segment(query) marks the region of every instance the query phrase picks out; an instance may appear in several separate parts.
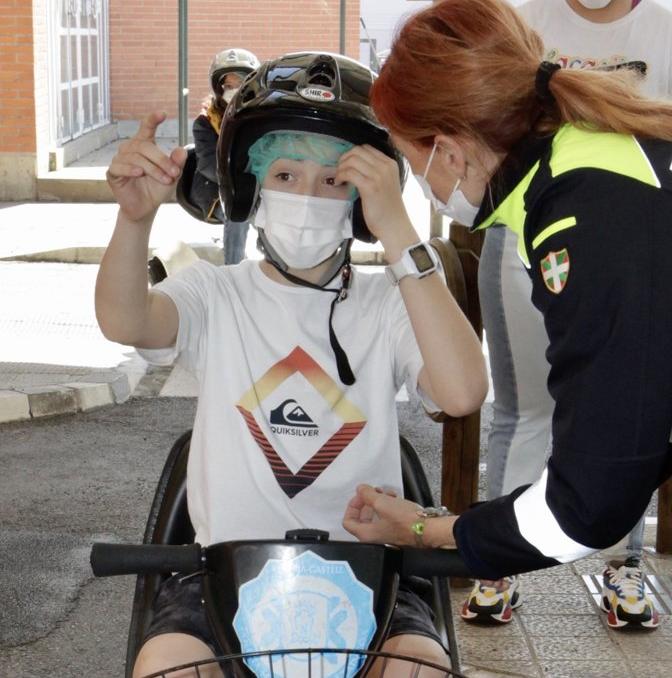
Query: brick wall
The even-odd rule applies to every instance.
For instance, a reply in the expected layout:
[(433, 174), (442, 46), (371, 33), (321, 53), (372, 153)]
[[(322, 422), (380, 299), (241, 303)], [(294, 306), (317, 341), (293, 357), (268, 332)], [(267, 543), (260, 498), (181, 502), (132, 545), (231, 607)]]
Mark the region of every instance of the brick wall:
[(48, 20), (47, 22), (49, 0), (33, 0), (33, 30), (34, 88), (35, 137), (36, 141), (37, 159), (39, 171), (48, 171), (49, 159), (48, 153), (50, 140), (49, 135), (50, 131), (49, 102), (49, 53)]
[[(339, 52), (340, 0), (189, 0), (189, 60), (190, 116), (198, 114), (201, 100), (209, 93), (208, 68), (214, 53), (229, 47), (240, 46), (253, 51), (262, 61), (286, 52), (312, 49)], [(169, 119), (177, 116), (177, 79), (178, 57), (177, 1), (173, 0), (110, 0), (110, 88), (113, 120), (139, 119), (149, 111), (156, 109), (167, 111)], [(346, 0), (346, 53), (353, 58), (359, 57), (359, 0)]]
[(0, 153), (34, 153), (36, 149), (33, 54), (33, 0), (1, 0), (0, 5)]

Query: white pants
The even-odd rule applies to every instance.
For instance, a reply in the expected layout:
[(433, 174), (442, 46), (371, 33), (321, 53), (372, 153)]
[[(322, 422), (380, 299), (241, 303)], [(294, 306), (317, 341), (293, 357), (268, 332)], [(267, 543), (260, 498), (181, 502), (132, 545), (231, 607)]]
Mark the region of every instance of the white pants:
[[(540, 477), (550, 451), (551, 426), (554, 403), (547, 389), (549, 366), (545, 356), (548, 340), (541, 313), (531, 303), (531, 280), (517, 253), (517, 236), (508, 228), (494, 227), (487, 229), (480, 260), (478, 281), (481, 309), (490, 357), (490, 365), (494, 390), (493, 421), (488, 440), (487, 475), (488, 498), (492, 499), (510, 492), (520, 486), (534, 482)], [(644, 517), (630, 533), (625, 556), (641, 557), (644, 526)]]

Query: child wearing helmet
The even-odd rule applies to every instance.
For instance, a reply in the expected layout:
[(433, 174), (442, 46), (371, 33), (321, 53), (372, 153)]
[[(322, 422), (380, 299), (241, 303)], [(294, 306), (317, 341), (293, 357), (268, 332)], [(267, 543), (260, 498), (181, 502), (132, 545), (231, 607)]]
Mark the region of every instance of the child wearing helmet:
[(197, 166), (191, 189), (191, 198), (200, 208), (206, 221), (218, 221), (224, 224), (223, 241), (225, 264), (236, 264), (245, 257), (245, 242), (249, 226), (248, 222), (227, 222), (220, 204), (217, 180), (216, 147), (223, 115), (227, 105), (235, 95), (244, 79), (260, 65), (256, 56), (247, 50), (236, 48), (220, 51), (214, 58), (209, 69), (209, 78), (212, 92), (204, 102), (202, 112), (195, 120), (192, 129), (197, 160)]
[[(202, 260), (147, 291), (144, 256), (155, 210), (167, 196), (186, 158), (182, 148), (166, 157), (152, 141), (162, 115), (149, 115), (135, 138), (121, 147), (107, 174), (120, 207), (116, 229), (100, 267), (95, 302), (101, 329), (109, 339), (136, 346), (149, 361), (165, 365), (177, 358), (199, 378), (199, 398), (187, 473), (188, 510), (200, 545), (238, 539), (281, 538), (288, 529), (311, 527), (328, 531), (333, 539), (350, 539), (342, 524), (346, 496), (360, 481), (401, 492), (401, 470), (395, 396), (403, 383), (433, 410), (460, 416), (479, 408), (488, 387), (480, 343), (436, 270), (436, 255), (421, 241), (406, 214), (401, 197), (402, 161), (367, 104), (372, 72), (342, 56), (301, 53), (266, 62), (246, 82), (226, 111), (217, 151), (221, 198), (229, 219), (254, 221), (264, 259), (218, 268)], [(200, 603), (200, 579), (171, 578), (157, 597), (155, 618), (136, 663), (135, 676), (210, 656), (219, 652)], [(385, 650), (446, 664), (445, 654), (431, 620), (431, 611), (410, 586), (402, 585)], [(350, 246), (354, 238), (381, 241), (390, 265), (386, 274), (350, 270)]]

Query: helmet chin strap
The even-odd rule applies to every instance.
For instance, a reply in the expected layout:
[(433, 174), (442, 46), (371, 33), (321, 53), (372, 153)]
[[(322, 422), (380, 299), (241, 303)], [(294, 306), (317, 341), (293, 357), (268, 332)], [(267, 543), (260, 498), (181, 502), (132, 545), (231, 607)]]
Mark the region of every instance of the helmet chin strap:
[[(331, 304), (329, 319), (329, 332), (330, 344), (335, 355), (339, 378), (344, 385), (353, 385), (356, 380), (351, 368), (346, 354), (338, 341), (333, 328), (333, 317), (336, 304), (346, 300), (351, 280), (350, 251), (353, 239), (347, 239), (343, 241), (336, 254), (332, 255), (333, 261), (317, 283), (310, 282), (290, 273), (287, 265), (274, 250), (263, 233), (263, 229), (258, 229), (258, 248), (263, 253), (266, 260), (286, 279), (294, 284), (311, 288), (319, 291), (330, 292), (336, 295)], [(341, 283), (340, 288), (329, 288), (324, 286), (333, 279), (340, 269), (341, 273)]]
[(344, 265), (350, 261), (350, 250), (353, 239), (347, 239), (342, 242), (335, 254), (332, 253), (327, 259), (316, 264), (314, 268), (320, 265), (329, 259), (333, 259), (330, 265), (324, 272), (317, 283), (311, 283), (297, 276), (289, 275), (289, 266), (281, 257), (272, 246), (266, 237), (263, 228), (257, 228), (258, 235), (257, 246), (258, 250), (263, 254), (265, 259), (270, 263), (287, 279), (296, 284), (310, 287), (315, 289), (322, 288), (335, 277), (338, 272)]

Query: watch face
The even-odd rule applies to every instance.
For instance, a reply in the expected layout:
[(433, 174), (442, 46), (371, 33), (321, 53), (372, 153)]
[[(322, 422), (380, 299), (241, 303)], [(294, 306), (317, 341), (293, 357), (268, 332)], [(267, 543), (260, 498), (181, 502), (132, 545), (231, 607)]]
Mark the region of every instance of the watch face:
[(419, 272), (423, 273), (434, 268), (434, 262), (427, 251), (426, 246), (421, 244), (409, 250), (409, 253)]

